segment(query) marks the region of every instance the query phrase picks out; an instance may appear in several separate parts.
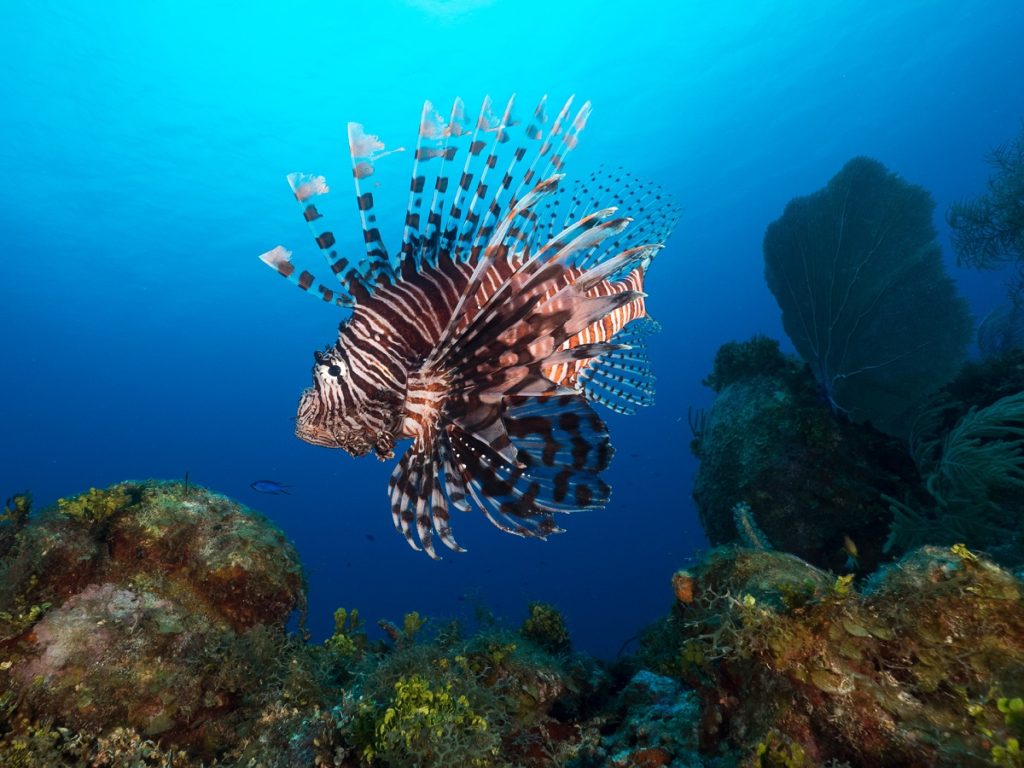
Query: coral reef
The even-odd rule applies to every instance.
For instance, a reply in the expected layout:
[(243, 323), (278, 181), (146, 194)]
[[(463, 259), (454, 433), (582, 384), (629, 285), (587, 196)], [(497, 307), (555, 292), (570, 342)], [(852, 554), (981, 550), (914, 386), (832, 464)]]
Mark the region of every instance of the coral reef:
[[(303, 605), (302, 576), (294, 551), (267, 521), (222, 497), (182, 484), (146, 482), (94, 489), (32, 517), (27, 499), (9, 503), (5, 525), (20, 521), (0, 566), (0, 765), (141, 768), (436, 768), (456, 765), (483, 768), (713, 768), (785, 766), (1020, 766), (1024, 721), (1024, 585), (964, 545), (921, 548), (855, 584), (852, 574), (837, 576), (769, 546), (720, 548), (671, 577), (672, 609), (644, 633), (638, 653), (607, 664), (572, 651), (565, 621), (552, 605), (532, 602), (518, 631), (504, 630), (492, 619), (468, 637), (459, 622), (438, 623), (410, 610), (397, 624), (381, 620), (382, 639), (371, 639), (357, 609), (337, 609), (333, 635), (319, 644), (286, 632), (286, 620)], [(751, 542), (766, 539), (746, 504), (735, 504), (734, 516)], [(739, 365), (717, 380), (726, 392), (763, 368)], [(773, 376), (807, 378), (779, 355)]]
[(10, 549), (20, 532), (28, 522), (32, 504), (31, 493), (25, 492), (14, 495), (6, 500), (3, 512), (0, 516), (0, 557), (4, 556)]
[(465, 639), (457, 623), (437, 629), (416, 611), (407, 612), (399, 624), (379, 621), (385, 640), (370, 641), (357, 609), (337, 609), (333, 636), (316, 645), (286, 632), (286, 621), (304, 606), (303, 575), (294, 549), (268, 521), (227, 499), (195, 486), (150, 481), (122, 483), (69, 498), (31, 518), (28, 496), (12, 497), (0, 522), (11, 534), (0, 570), (0, 766), (254, 766), (268, 768), (368, 766), (553, 766), (567, 764), (584, 743), (585, 723), (606, 695), (607, 677), (595, 661), (572, 653), (562, 616), (548, 604), (533, 604), (519, 634), (492, 628)]
[(678, 680), (642, 669), (632, 676), (613, 702), (607, 707), (607, 715), (617, 727), (594, 744), (584, 746), (573, 766), (605, 766), (609, 768), (656, 768), (661, 765), (670, 768), (699, 768), (705, 764), (698, 752), (699, 703), (694, 692), (683, 687)]
[[(22, 528), (0, 564), (0, 638), (2, 699), (7, 726), (0, 734), (0, 763), (7, 765), (19, 759), (46, 765), (28, 746), (60, 741), (62, 732), (102, 736), (119, 728), (207, 759), (238, 745), (262, 704), (278, 695), (277, 685), (267, 685), (267, 676), (291, 674), (281, 667), (292, 643), (283, 629), (289, 616), (304, 603), (303, 575), (294, 548), (268, 522), (231, 501), (194, 486), (187, 490), (180, 483), (123, 483), (63, 500)], [(97, 762), (105, 747), (93, 738), (91, 758)]]
[(715, 551), (693, 570), (694, 600), (677, 604), (670, 616), (648, 635), (641, 660), (670, 668), (698, 689), (701, 701), (700, 737), (706, 754), (729, 755), (749, 766), (846, 764), (852, 766), (977, 766), (1012, 763), (1024, 722), (1015, 703), (1024, 685), (1024, 613), (1020, 581), (962, 546), (946, 549), (926, 546), (872, 576), (857, 593), (850, 584), (785, 554), (732, 548)]
[(847, 537), (859, 548), (859, 568), (870, 569), (881, 560), (892, 514), (882, 495), (924, 499), (916, 467), (903, 444), (871, 428), (836, 417), (822, 398), (807, 368), (782, 354), (774, 340), (757, 337), (747, 342), (725, 344), (716, 356), (713, 372), (706, 381), (718, 393), (694, 442), (700, 462), (693, 493), (706, 535), (714, 546), (737, 541), (794, 553), (821, 567), (839, 571), (848, 568), (844, 542)]
[(395, 681), (393, 695), (379, 706), (365, 700), (361, 703), (357, 717), (367, 721), (357, 726), (357, 734), (361, 731), (366, 734), (361, 756), (367, 762), (381, 762), (386, 765), (401, 766), (417, 763), (426, 766), (470, 765), (483, 766), (491, 764), (500, 753), (500, 736), (485, 717), (474, 711), (467, 695), (453, 693), (454, 683), (450, 679), (440, 688), (433, 688), (423, 676), (413, 674)]
[(911, 452), (923, 480), (925, 496), (888, 498), (895, 515), (886, 547), (897, 553), (925, 544), (951, 544), (959, 540), (1010, 568), (1024, 567), (1024, 434), (1024, 352), (1014, 350), (1002, 356), (966, 365), (960, 374), (937, 394), (915, 420), (910, 443)]
[(417, 632), (416, 640), (368, 650), (356, 666), (344, 723), (339, 727), (343, 738), (362, 759), (374, 765), (396, 766), (417, 765), (425, 768), (463, 764), (478, 766), (560, 766), (575, 751), (581, 738), (579, 726), (565, 720), (581, 710), (576, 698), (593, 687), (589, 682), (595, 673), (590, 662), (580, 659), (573, 667), (516, 634), (488, 631), (463, 640), (457, 626), (451, 626), (433, 638), (424, 638)]

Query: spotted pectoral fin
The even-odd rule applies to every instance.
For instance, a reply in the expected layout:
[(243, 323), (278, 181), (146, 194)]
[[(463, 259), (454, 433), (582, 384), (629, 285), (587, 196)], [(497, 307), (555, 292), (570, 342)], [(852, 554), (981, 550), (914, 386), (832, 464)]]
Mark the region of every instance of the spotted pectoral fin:
[(507, 400), (503, 419), (508, 435), (517, 452), (518, 461), (524, 468), (521, 480), (528, 484), (529, 494), (546, 510), (565, 512), (605, 506), (610, 498), (610, 488), (599, 476), (609, 465), (614, 452), (606, 424), (579, 395), (560, 395), (552, 397), (514, 397)]
[(645, 337), (659, 329), (658, 323), (648, 317), (633, 320), (612, 337), (612, 348), (588, 361), (578, 373), (578, 386), (588, 400), (599, 403), (614, 411), (625, 414), (634, 414), (637, 407), (653, 405), (655, 392), (655, 380), (645, 346)]
[(562, 530), (555, 524), (552, 510), (542, 506), (531, 492), (529, 479), (522, 479), (525, 467), (514, 460), (509, 461), (476, 434), (455, 428), (449, 434), (456, 465), (460, 471), (469, 497), (493, 525), (506, 532), (525, 537), (542, 538)]
[(492, 429), (488, 432), (450, 425), (447, 431), (451, 467), (447, 476), (457, 477), (460, 497), (471, 499), (492, 523), (501, 530), (525, 537), (544, 538), (561, 530), (555, 522), (554, 514), (604, 506), (608, 501), (611, 489), (599, 474), (607, 467), (613, 452), (606, 426), (581, 396), (573, 393), (546, 397), (510, 397), (502, 402), (500, 410), (500, 430)]

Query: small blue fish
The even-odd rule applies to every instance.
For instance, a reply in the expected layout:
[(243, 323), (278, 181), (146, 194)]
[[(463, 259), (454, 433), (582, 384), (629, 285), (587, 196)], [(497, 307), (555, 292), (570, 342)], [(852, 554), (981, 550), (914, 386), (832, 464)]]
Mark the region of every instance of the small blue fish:
[(280, 483), (276, 481), (268, 480), (258, 480), (251, 483), (249, 487), (258, 492), (275, 495), (279, 495), (284, 494), (288, 496), (289, 492), (287, 489), (293, 486)]

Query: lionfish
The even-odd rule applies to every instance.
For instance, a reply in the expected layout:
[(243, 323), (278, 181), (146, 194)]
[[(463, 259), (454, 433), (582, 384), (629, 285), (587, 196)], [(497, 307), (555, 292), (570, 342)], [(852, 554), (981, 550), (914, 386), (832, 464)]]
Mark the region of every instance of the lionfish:
[(390, 460), (400, 439), (413, 440), (390, 476), (389, 493), (394, 525), (412, 547), (436, 559), (435, 537), (453, 551), (463, 551), (452, 536), (450, 510), (471, 511), (474, 505), (499, 529), (522, 536), (544, 538), (559, 531), (554, 514), (606, 506), (611, 489), (600, 476), (613, 455), (608, 429), (589, 403), (626, 413), (653, 402), (654, 381), (642, 340), (657, 326), (646, 314), (643, 287), (646, 270), (674, 226), (678, 212), (656, 186), (639, 182), (624, 172), (596, 172), (568, 192), (562, 168), (592, 110), (589, 101), (572, 114), (573, 97), (549, 120), (543, 98), (522, 130), (512, 115), (514, 96), (498, 116), (487, 97), (476, 120), (468, 117), (462, 100), (456, 99), (447, 120), (427, 101), (422, 112), (399, 254), (390, 255), (377, 224), (373, 195), (363, 184), (392, 151), (360, 124), (349, 123), (348, 137), (366, 254), (354, 259), (342, 255), (321, 211), (329, 188), (323, 176), (297, 173), (287, 176), (293, 193), (337, 282), (329, 288), (308, 271), (299, 271), (282, 245), (260, 257), (296, 286), (352, 312), (340, 324), (337, 343), (314, 353), (313, 386), (300, 395), (295, 435), (312, 444)]

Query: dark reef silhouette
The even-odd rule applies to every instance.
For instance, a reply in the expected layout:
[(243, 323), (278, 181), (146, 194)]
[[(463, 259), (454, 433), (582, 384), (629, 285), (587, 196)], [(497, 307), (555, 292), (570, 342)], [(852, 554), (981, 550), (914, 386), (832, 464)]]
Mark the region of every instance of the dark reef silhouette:
[(938, 387), (954, 375), (963, 361), (974, 330), (967, 306), (945, 269), (932, 218), (934, 203), (926, 189), (905, 182), (877, 161), (859, 156), (848, 162), (821, 191), (790, 201), (781, 217), (769, 225), (764, 236), (765, 278), (780, 307), (785, 331), (809, 366), (833, 407), (858, 422), (868, 421), (888, 433), (904, 437), (908, 429), (908, 417), (923, 393)]

